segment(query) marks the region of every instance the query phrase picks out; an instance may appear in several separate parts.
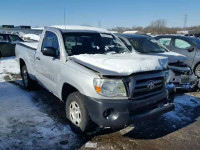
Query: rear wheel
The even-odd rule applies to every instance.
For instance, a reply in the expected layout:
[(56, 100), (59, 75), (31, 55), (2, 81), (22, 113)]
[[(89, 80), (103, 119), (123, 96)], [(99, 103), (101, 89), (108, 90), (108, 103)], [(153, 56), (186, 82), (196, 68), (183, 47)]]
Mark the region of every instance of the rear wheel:
[(200, 64), (198, 64), (195, 69), (195, 74), (199, 79), (200, 77)]
[(28, 71), (26, 65), (23, 65), (21, 70), (21, 74), (24, 88), (27, 89), (31, 89), (33, 86), (33, 79), (32, 81), (28, 73)]
[(71, 126), (72, 130), (76, 132), (77, 133), (85, 133), (91, 130), (95, 127), (93, 122), (91, 120), (89, 114), (85, 105), (84, 102), (82, 95), (78, 92), (72, 92), (68, 97), (66, 101), (66, 114), (67, 118), (71, 121)]

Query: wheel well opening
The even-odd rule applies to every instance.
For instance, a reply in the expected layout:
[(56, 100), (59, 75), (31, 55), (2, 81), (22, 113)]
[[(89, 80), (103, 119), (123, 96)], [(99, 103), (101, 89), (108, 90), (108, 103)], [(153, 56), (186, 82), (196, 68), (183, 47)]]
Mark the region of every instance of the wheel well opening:
[(22, 68), (24, 64), (25, 66), (25, 63), (23, 59), (21, 59), (19, 60), (20, 66), (20, 71)]
[(67, 83), (66, 82), (63, 86), (62, 91), (62, 100), (65, 101), (66, 101), (66, 100), (69, 95), (70, 94), (74, 92), (78, 91), (76, 88)]

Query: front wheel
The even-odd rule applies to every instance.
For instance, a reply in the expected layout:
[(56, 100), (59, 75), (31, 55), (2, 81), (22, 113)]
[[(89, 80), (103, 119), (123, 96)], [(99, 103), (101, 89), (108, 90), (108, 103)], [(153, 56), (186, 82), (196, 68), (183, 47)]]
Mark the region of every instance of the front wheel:
[(72, 92), (68, 97), (66, 101), (66, 114), (67, 118), (71, 121), (71, 126), (72, 130), (76, 132), (77, 133), (85, 133), (89, 131), (94, 128), (94, 124), (91, 120), (89, 114), (85, 105), (84, 102), (82, 95), (78, 92)]
[(195, 69), (195, 74), (199, 79), (200, 77), (200, 64), (198, 64)]
[(23, 67), (22, 65), (21, 74), (24, 88), (27, 89), (31, 89), (33, 86), (33, 79), (32, 81), (28, 73), (28, 71), (26, 65), (24, 65)]

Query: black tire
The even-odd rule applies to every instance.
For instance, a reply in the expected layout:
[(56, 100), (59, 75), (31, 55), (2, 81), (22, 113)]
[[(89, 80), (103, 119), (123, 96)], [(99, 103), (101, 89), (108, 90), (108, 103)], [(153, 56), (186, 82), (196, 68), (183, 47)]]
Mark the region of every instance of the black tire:
[(195, 85), (191, 90), (191, 92), (198, 92), (200, 88), (198, 85)]
[(168, 102), (173, 103), (175, 98), (175, 92), (174, 92), (170, 93), (170, 94), (168, 98)]
[[(86, 132), (93, 130), (95, 126), (94, 122), (91, 121), (90, 117), (83, 99), (82, 94), (81, 96), (80, 92), (72, 92), (68, 97), (66, 101), (65, 112), (66, 110), (66, 116), (68, 120), (69, 120), (71, 125), (71, 129), (75, 132), (79, 134), (88, 133)], [(74, 108), (73, 106), (77, 105), (79, 107), (75, 107), (80, 110), (80, 114), (78, 110), (78, 112), (77, 114), (75, 113), (78, 117), (79, 119), (80, 117), (80, 122), (76, 121), (78, 122), (75, 121), (77, 117), (74, 117), (74, 119), (72, 119), (73, 117), (72, 109)]]
[(199, 78), (200, 78), (200, 64), (198, 64), (195, 68), (194, 73), (195, 71), (195, 75)]
[(33, 87), (34, 82), (30, 77), (28, 73), (28, 71), (26, 65), (23, 65), (21, 69), (21, 75), (23, 83), (24, 88), (28, 90), (32, 89)]

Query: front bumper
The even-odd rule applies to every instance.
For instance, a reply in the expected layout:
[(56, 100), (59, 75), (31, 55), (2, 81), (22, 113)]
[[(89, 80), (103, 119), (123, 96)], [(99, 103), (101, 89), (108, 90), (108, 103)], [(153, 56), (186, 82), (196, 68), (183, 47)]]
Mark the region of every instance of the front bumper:
[(191, 89), (198, 85), (198, 80), (197, 76), (194, 75), (194, 73), (190, 74), (185, 73), (172, 70), (170, 70), (170, 83), (173, 83), (177, 89)]
[(90, 116), (93, 121), (102, 127), (121, 128), (125, 127), (126, 126), (137, 122), (140, 121), (153, 118), (157, 116), (159, 116), (174, 109), (174, 104), (168, 102), (170, 101), (165, 97), (167, 97), (167, 93), (168, 92), (165, 91), (161, 92), (161, 93), (151, 97), (141, 100), (136, 101), (130, 100), (105, 100), (95, 99), (90, 97), (84, 96), (84, 99)]

